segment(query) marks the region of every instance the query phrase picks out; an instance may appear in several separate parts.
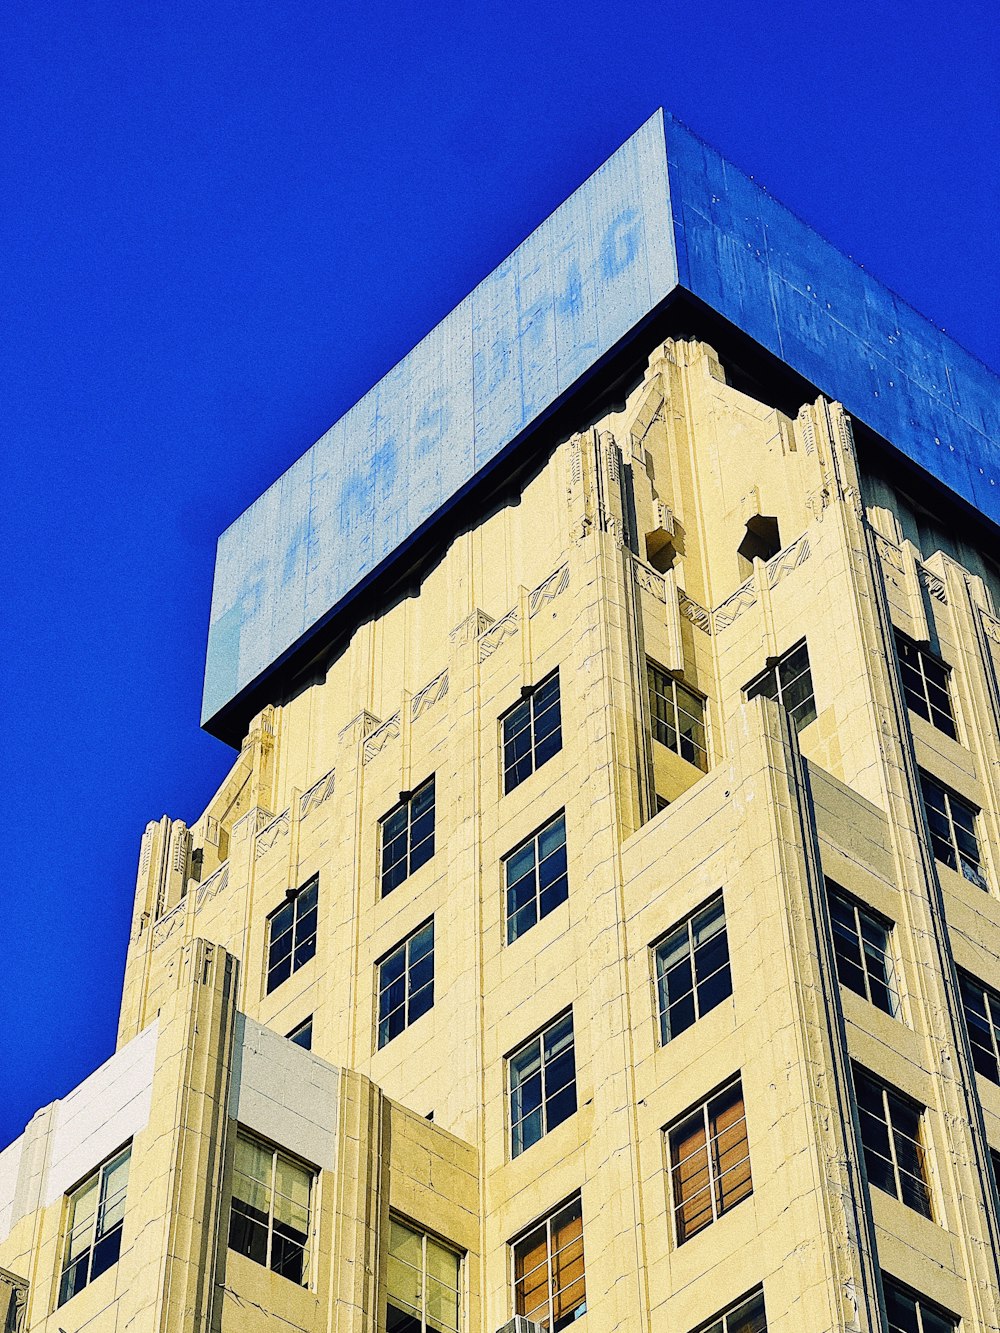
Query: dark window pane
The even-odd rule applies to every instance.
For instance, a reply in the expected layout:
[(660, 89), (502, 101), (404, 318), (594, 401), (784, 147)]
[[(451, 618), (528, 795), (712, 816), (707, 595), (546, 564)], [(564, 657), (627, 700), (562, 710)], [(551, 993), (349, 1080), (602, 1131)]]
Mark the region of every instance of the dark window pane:
[(306, 1050), (311, 1050), (312, 1046), (312, 1031), (313, 1025), (312, 1016), (290, 1033), (288, 1039), (302, 1048)]
[(669, 934), (655, 949), (657, 996), (661, 1030), (661, 1041), (665, 1043), (682, 1032), (732, 994), (728, 941), (721, 896)]
[(433, 921), (429, 921), (401, 944), (378, 965), (379, 1011), (377, 1046), (381, 1048), (432, 1007), (434, 1000), (434, 984)]
[(435, 850), (435, 780), (433, 776), (381, 820), (381, 892), (384, 897), (396, 888), (410, 875), (431, 859)]
[(509, 1058), (508, 1069), (511, 1097), (512, 1156), (516, 1156), (576, 1111), (575, 1057), (572, 1016), (570, 1012), (554, 1022), (540, 1036), (532, 1038)]
[(501, 719), (504, 770), (503, 775), (504, 793), (510, 792), (562, 748), (558, 671), (555, 672), (537, 687), (528, 698), (521, 701)]
[(267, 1216), (255, 1212), (234, 1198), (230, 1221), (229, 1247), (265, 1266), (267, 1257)]

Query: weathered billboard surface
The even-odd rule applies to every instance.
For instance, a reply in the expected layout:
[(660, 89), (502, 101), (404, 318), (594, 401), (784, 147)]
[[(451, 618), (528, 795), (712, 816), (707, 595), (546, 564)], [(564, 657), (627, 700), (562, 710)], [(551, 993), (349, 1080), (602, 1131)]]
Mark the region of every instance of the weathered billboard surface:
[(207, 656), (203, 724), (220, 730), (220, 715), (351, 598), (352, 593), (452, 502), (485, 466), (495, 460), (675, 290), (685, 288), (739, 327), (995, 521), (1000, 522), (1000, 385), (996, 376), (819, 236), (677, 122), (658, 112), (224, 533), (219, 543)]

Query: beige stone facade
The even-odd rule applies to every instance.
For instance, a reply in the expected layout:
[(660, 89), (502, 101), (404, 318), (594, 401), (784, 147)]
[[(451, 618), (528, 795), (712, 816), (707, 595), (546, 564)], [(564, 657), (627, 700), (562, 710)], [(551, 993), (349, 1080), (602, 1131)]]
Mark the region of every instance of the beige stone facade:
[[(991, 1153), (1000, 1148), (1000, 812), (1000, 565), (986, 535), (927, 487), (918, 497), (837, 406), (813, 395), (782, 412), (699, 340), (659, 343), (616, 403), (543, 450), (455, 524), (447, 540), (255, 719), (228, 779), (192, 828), (164, 817), (142, 839), (116, 1057), (69, 1098), (42, 1111), (0, 1159), (0, 1264), (33, 1332), (452, 1329), (449, 1303), (432, 1308), (432, 1261), (458, 1270), (457, 1326), (465, 1333), (495, 1333), (518, 1313), (599, 1333), (736, 1333), (890, 1329), (1000, 1330), (1000, 1212)], [(307, 1237), (278, 1272), (278, 1204), (272, 1200), (258, 1258), (232, 1232), (238, 1133), (274, 1154), (274, 1200), (282, 1169), (309, 1180)], [(71, 1208), (82, 1184), (132, 1144), (118, 1259), (65, 1297)], [(572, 1057), (556, 1095), (515, 1092), (533, 1038), (547, 1072), (546, 1032), (571, 1013)], [(424, 1236), (416, 1309), (393, 1314), (402, 1243)], [(559, 743), (530, 744), (544, 688), (559, 695)], [(540, 863), (565, 830), (565, 880), (546, 886)], [(510, 781), (510, 732), (526, 716), (528, 756)], [(713, 903), (713, 968), (702, 977), (699, 932)], [(432, 855), (416, 811), (433, 777)], [(509, 896), (520, 865), (537, 878), (532, 900)], [(311, 1051), (288, 1038), (311, 1020)]]

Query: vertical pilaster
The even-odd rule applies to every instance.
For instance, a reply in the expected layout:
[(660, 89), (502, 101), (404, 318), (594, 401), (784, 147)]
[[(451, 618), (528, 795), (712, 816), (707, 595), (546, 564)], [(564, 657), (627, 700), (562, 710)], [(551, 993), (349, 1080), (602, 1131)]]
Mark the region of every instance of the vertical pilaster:
[(162, 1010), (150, 1120), (144, 1135), (145, 1150), (134, 1164), (129, 1198), (160, 1198), (161, 1207), (142, 1209), (142, 1225), (132, 1247), (138, 1270), (149, 1276), (123, 1296), (122, 1325), (125, 1330), (157, 1329), (162, 1333), (208, 1333), (214, 1326), (216, 1291), (222, 1236), (222, 1189), (236, 1003), (237, 963), (224, 949), (196, 939), (182, 949), (176, 994)]
[(727, 900), (734, 936), (748, 942), (734, 961), (737, 1007), (753, 1005), (757, 1028), (770, 1034), (769, 1040), (745, 1052), (742, 1074), (760, 1233), (793, 1238), (785, 1255), (769, 1257), (772, 1274), (767, 1281), (769, 1326), (776, 1333), (794, 1333), (807, 1329), (878, 1333), (882, 1326), (874, 1230), (858, 1144), (853, 1133), (852, 1087), (807, 768), (786, 715), (773, 702), (760, 697), (746, 704), (731, 724), (728, 750), (735, 758), (736, 874)]
[(1000, 1221), (988, 1182), (985, 1135), (949, 941), (943, 899), (924, 817), (906, 710), (893, 661), (891, 618), (873, 529), (867, 524), (861, 502), (856, 458), (848, 419), (837, 403), (824, 407), (837, 484), (831, 513), (848, 554), (849, 596), (863, 655), (869, 666), (870, 689), (876, 714), (881, 776), (903, 919), (916, 965), (907, 981), (919, 1013), (917, 1026), (923, 1036), (926, 1066), (933, 1080), (940, 1131), (936, 1141), (946, 1146), (937, 1163), (968, 1286), (970, 1306), (980, 1329), (995, 1329), (1000, 1321)]

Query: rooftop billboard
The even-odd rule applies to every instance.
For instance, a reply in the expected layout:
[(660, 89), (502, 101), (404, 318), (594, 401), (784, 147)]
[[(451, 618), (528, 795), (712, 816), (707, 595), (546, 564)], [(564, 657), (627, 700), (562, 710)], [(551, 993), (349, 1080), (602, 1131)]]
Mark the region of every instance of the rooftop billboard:
[(453, 503), (483, 469), (500, 458), (671, 294), (685, 289), (734, 324), (994, 521), (1000, 523), (1000, 379), (675, 120), (659, 111), (223, 533), (219, 541), (206, 666), (202, 724), (210, 731), (226, 732), (224, 717)]

